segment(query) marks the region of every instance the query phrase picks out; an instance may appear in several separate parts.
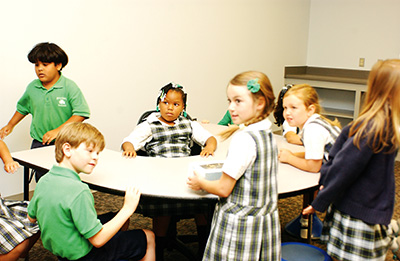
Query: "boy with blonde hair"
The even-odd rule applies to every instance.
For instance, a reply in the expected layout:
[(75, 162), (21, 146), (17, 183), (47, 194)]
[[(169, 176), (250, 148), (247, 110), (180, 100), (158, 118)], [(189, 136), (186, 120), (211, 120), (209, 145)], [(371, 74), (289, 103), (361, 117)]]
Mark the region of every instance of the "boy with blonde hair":
[(32, 221), (37, 220), (41, 231), (43, 246), (62, 260), (118, 260), (122, 259), (139, 260), (155, 260), (155, 241), (154, 234), (150, 230), (140, 229), (128, 231), (118, 231), (128, 224), (130, 216), (134, 213), (140, 198), (140, 191), (132, 186), (127, 188), (123, 207), (116, 215), (109, 213), (97, 216), (94, 206), (94, 200), (88, 186), (82, 183), (78, 173), (82, 172), (88, 174), (92, 172), (97, 163), (99, 154), (105, 147), (104, 137), (96, 128), (87, 123), (71, 123), (64, 126), (57, 136), (55, 146), (56, 160), (59, 164), (52, 167), (48, 173), (40, 179), (35, 190), (34, 195), (28, 208), (28, 218)]

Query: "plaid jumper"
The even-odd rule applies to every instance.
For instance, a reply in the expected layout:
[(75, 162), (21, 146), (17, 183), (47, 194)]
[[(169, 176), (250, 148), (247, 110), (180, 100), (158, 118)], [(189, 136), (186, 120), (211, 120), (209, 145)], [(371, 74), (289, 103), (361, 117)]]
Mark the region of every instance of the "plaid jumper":
[[(149, 156), (156, 157), (180, 157), (189, 156), (191, 151), (189, 146), (192, 139), (192, 129), (190, 121), (184, 117), (179, 117), (179, 121), (174, 126), (164, 126), (160, 121), (149, 122), (153, 139), (144, 146)], [(203, 213), (207, 213), (208, 209), (208, 205), (204, 203), (190, 202), (183, 200), (176, 200), (153, 198), (142, 198), (139, 206), (139, 210), (144, 216), (153, 217), (157, 216), (186, 215), (190, 215)]]
[(149, 122), (152, 134), (152, 140), (145, 145), (145, 149), (150, 157), (181, 157), (190, 155), (190, 145), (192, 134), (192, 130), (191, 125), (189, 120), (183, 117), (179, 117), (179, 122), (172, 126), (164, 126), (160, 121)]
[(213, 218), (211, 231), (204, 255), (202, 260), (280, 260), (280, 228), (278, 211), (277, 206), (278, 197), (277, 186), (277, 148), (272, 134), (270, 130), (246, 131), (254, 140), (257, 148), (257, 155), (254, 164), (250, 166), (238, 180), (231, 194), (226, 198), (220, 198), (215, 210)]
[(27, 211), (28, 201), (15, 201), (5, 200), (1, 198), (0, 199), (0, 254), (6, 254), (16, 247), (19, 244), (39, 231), (38, 223), (32, 223), (28, 220), (27, 215)]
[[(331, 124), (322, 118), (321, 117), (317, 117), (317, 118), (313, 120), (308, 124), (315, 123), (325, 128), (329, 133), (332, 138), (333, 141), (326, 144), (325, 143), (324, 151), (324, 155), (323, 162), (329, 161), (328, 160), (329, 152), (340, 133), (341, 131), (341, 129), (339, 127), (331, 125)], [(300, 137), (303, 143), (303, 138), (304, 132), (305, 131), (301, 132), (301, 137)]]

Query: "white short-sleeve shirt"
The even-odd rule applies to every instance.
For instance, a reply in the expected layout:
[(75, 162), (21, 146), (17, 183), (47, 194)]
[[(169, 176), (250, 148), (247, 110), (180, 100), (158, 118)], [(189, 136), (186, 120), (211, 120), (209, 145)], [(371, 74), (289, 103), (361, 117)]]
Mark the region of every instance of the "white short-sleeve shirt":
[(250, 125), (246, 127), (242, 130), (237, 131), (232, 138), (229, 149), (227, 157), (224, 163), (222, 171), (226, 174), (233, 178), (237, 180), (242, 176), (247, 168), (252, 164), (253, 164), (256, 158), (256, 150), (257, 152), (256, 144), (253, 138), (245, 132), (252, 130), (270, 130), (272, 123), (267, 119), (258, 122)]
[[(133, 146), (135, 150), (139, 150), (144, 147), (146, 143), (152, 139), (152, 135), (151, 128), (149, 122), (159, 121), (162, 125), (167, 126), (167, 124), (159, 120), (160, 115), (159, 111), (154, 113), (150, 114), (146, 120), (135, 127), (135, 128), (128, 136), (124, 138), (122, 144), (126, 142), (130, 142)], [(202, 127), (198, 122), (194, 121), (190, 121), (193, 132), (192, 133), (192, 139), (200, 144), (204, 145), (208, 138), (209, 138), (213, 135)], [(178, 119), (174, 122), (176, 122), (180, 119)]]
[(303, 143), (305, 150), (305, 159), (320, 160), (324, 159), (325, 145), (330, 142), (334, 142), (328, 130), (327, 131), (324, 127), (317, 123), (312, 123), (316, 118), (321, 116), (318, 114), (313, 114), (305, 123), (302, 130), (300, 132), (300, 136), (303, 132)]

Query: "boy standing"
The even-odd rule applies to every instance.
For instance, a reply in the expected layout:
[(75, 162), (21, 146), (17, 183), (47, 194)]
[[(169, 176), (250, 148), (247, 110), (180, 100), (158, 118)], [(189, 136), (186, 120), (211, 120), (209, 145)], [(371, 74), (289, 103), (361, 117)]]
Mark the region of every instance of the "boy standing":
[[(73, 122), (81, 122), (90, 116), (89, 108), (85, 99), (79, 87), (71, 80), (63, 76), (61, 70), (68, 64), (68, 56), (60, 47), (53, 43), (46, 42), (37, 44), (28, 55), (28, 60), (35, 65), (35, 71), (38, 78), (32, 81), (27, 87), (25, 92), (18, 102), (16, 111), (6, 126), (0, 130), (0, 140), (10, 134), (15, 126), (28, 114), (32, 114), (32, 121), (30, 130), (30, 134), (33, 139), (31, 148), (35, 148), (54, 144), (54, 140), (60, 130), (66, 123)], [(37, 180), (45, 173), (37, 173), (36, 180)]]
[(56, 160), (59, 164), (51, 169), (38, 183), (31, 201), (28, 207), (28, 218), (32, 221), (37, 220), (40, 228), (43, 246), (57, 256), (71, 260), (117, 260), (121, 259), (140, 260), (155, 260), (155, 238), (153, 232), (146, 230), (118, 231), (129, 221), (129, 217), (134, 213), (140, 198), (140, 190), (130, 187), (126, 191), (124, 204), (121, 210), (114, 216), (110, 213), (97, 217), (93, 197), (87, 185), (81, 182), (78, 173), (82, 172), (90, 175), (97, 163), (99, 154), (105, 147), (104, 137), (95, 127), (86, 123), (71, 123), (64, 126), (58, 134), (55, 143), (55, 150)]

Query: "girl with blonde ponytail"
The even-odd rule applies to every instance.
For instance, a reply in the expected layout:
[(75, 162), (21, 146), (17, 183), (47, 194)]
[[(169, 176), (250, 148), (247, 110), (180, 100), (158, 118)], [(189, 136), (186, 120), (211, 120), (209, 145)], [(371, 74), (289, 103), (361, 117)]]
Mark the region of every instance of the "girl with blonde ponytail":
[[(204, 255), (202, 260), (280, 260), (280, 228), (277, 204), (277, 147), (271, 129), (272, 124), (267, 118), (274, 108), (274, 96), (270, 81), (266, 75), (260, 72), (250, 71), (236, 75), (230, 82), (227, 88), (227, 93), (229, 105), (228, 109), (234, 124), (223, 134), (226, 139), (235, 133), (231, 140), (228, 155), (224, 163), (222, 176), (219, 180), (209, 181), (194, 173), (188, 180), (187, 185), (194, 190), (205, 190), (220, 197), (215, 210), (210, 234)], [(240, 132), (234, 133), (240, 128)]]
[[(270, 113), (274, 110), (274, 101), (275, 97), (273, 93), (271, 84), (268, 77), (263, 73), (255, 71), (249, 71), (237, 75), (231, 80), (228, 86), (242, 86), (246, 86), (248, 82), (254, 79), (258, 79), (259, 91), (250, 93), (254, 102), (261, 97), (266, 100), (266, 105), (257, 117), (252, 118), (248, 122), (240, 123), (243, 125), (239, 126), (236, 124), (232, 125), (226, 130), (221, 133), (220, 134), (224, 140), (228, 138), (241, 127), (247, 126), (267, 118)], [(228, 100), (230, 104), (232, 103), (228, 96)], [(232, 117), (232, 121), (235, 122)]]
[(319, 98), (316, 90), (307, 84), (299, 84), (292, 87), (286, 92), (283, 98), (284, 117), (290, 126), (300, 128), (300, 134), (305, 149), (305, 153), (294, 153), (286, 149), (281, 149), (279, 153), (279, 160), (283, 163), (287, 163), (302, 170), (312, 172), (319, 172), (323, 162), (328, 160), (329, 150), (333, 145), (340, 132), (340, 124), (337, 119), (334, 122), (321, 115), (322, 110), (319, 102)]

